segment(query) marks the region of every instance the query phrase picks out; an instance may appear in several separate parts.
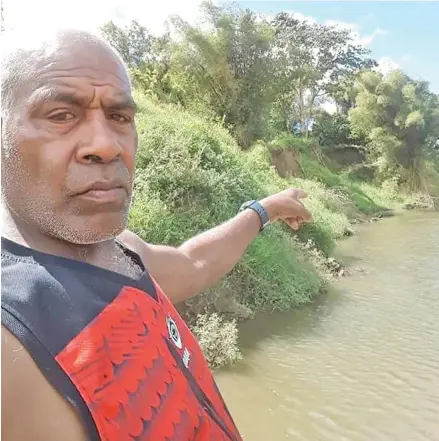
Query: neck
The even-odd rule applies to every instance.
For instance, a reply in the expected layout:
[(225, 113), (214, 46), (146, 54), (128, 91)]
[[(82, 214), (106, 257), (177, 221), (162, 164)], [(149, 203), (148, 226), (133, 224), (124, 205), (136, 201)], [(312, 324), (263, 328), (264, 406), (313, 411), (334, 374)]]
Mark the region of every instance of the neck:
[(43, 233), (39, 230), (26, 222), (18, 216), (2, 201), (1, 207), (2, 215), (2, 236), (23, 246), (34, 249), (38, 251), (63, 257), (84, 261), (93, 261), (98, 256), (104, 252), (108, 251), (114, 244), (113, 240), (98, 243), (94, 244), (80, 245), (68, 242), (58, 238)]

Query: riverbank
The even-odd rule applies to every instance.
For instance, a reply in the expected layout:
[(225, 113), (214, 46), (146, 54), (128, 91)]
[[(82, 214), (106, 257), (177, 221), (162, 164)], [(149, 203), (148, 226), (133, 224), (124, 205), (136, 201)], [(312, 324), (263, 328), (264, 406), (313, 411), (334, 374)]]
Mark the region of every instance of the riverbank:
[(208, 292), (198, 296), (179, 308), (195, 332), (211, 365), (216, 366), (232, 363), (239, 358), (236, 321), (246, 319), (261, 311), (282, 311), (310, 302), (324, 290), (328, 281), (343, 270), (331, 256), (338, 240), (355, 233), (355, 223), (386, 215), (402, 207), (406, 200), (390, 182), (378, 188), (369, 182), (354, 179), (349, 173), (331, 168), (323, 157), (299, 149), (295, 150), (300, 169), (298, 173), (281, 177), (273, 164), (271, 146), (261, 143), (246, 152), (241, 151), (230, 134), (218, 124), (211, 123), (175, 107), (155, 104), (139, 94), (136, 98), (140, 109), (138, 120), (139, 146), (134, 200), (130, 216), (130, 228), (149, 242), (177, 245), (187, 239), (232, 217), (244, 200), (257, 199), (292, 186), (303, 188), (309, 195), (305, 203), (313, 214), (314, 223), (303, 227), (296, 235), (282, 225), (274, 225), (256, 239), (242, 260), (230, 274)]

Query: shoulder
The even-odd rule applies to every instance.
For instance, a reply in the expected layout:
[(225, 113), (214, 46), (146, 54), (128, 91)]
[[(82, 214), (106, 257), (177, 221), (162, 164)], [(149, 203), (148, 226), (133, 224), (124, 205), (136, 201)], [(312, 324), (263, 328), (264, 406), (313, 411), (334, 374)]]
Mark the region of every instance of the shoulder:
[(198, 282), (200, 278), (198, 267), (194, 261), (178, 248), (168, 246), (151, 244), (144, 241), (137, 235), (130, 231), (126, 230), (117, 238), (121, 243), (129, 249), (139, 255), (145, 267), (151, 275), (157, 282), (169, 298), (175, 303), (192, 295), (196, 294), (199, 290)]
[(118, 236), (116, 239), (129, 249), (134, 252), (138, 254), (143, 259), (143, 254), (150, 252), (151, 245), (144, 241), (136, 234), (128, 230), (126, 230)]
[(136, 234), (126, 229), (117, 239), (125, 246), (132, 251), (138, 254), (147, 268), (151, 271), (151, 269), (160, 265), (169, 263), (176, 258), (181, 258), (181, 252), (176, 248), (170, 246), (151, 244), (146, 242)]
[(117, 239), (126, 247), (130, 250), (139, 255), (144, 265), (153, 277), (160, 282), (165, 277), (167, 278), (172, 277), (172, 272), (168, 270), (175, 264), (175, 260), (180, 257), (180, 253), (177, 248), (161, 245), (150, 244), (144, 241), (136, 234), (126, 229)]

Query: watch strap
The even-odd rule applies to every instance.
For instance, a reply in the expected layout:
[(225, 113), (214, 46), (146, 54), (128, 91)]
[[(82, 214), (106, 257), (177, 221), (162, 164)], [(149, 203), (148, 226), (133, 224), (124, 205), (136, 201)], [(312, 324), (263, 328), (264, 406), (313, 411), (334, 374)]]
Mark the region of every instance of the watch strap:
[(255, 200), (250, 201), (246, 202), (240, 207), (240, 212), (246, 209), (250, 209), (254, 211), (259, 215), (261, 223), (261, 227), (260, 231), (264, 230), (265, 228), (269, 223), (269, 217), (267, 212), (259, 201)]

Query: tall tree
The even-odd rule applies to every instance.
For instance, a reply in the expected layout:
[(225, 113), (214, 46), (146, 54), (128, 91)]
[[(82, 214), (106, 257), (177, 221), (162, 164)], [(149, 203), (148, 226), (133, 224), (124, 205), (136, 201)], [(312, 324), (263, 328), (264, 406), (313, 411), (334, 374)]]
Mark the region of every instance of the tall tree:
[(271, 102), (270, 89), (271, 52), (272, 30), (268, 23), (261, 20), (251, 11), (216, 6), (207, 1), (203, 6), (205, 21), (208, 26), (208, 31), (192, 26), (179, 19), (174, 19), (173, 23), (184, 37), (183, 49), (179, 53), (180, 66), (184, 66), (186, 84), (190, 82), (192, 88), (205, 92), (204, 101), (230, 127), (243, 147), (247, 147), (258, 137), (263, 136), (265, 121)]
[(158, 37), (152, 36), (145, 27), (141, 26), (137, 21), (133, 21), (129, 26), (123, 29), (119, 27), (111, 21), (102, 26), (101, 31), (104, 37), (118, 52), (128, 66), (135, 86), (139, 88), (147, 94), (155, 96), (164, 101), (171, 99), (171, 88), (169, 80), (169, 73), (171, 65), (171, 39), (170, 41), (169, 31)]
[(423, 161), (425, 156), (432, 153), (439, 138), (439, 98), (429, 90), (428, 83), (421, 81), (415, 81), (397, 69), (387, 76), (374, 72), (367, 72), (362, 74), (357, 81), (357, 86), (360, 91), (356, 99), (356, 107), (349, 111), (349, 118), (352, 131), (359, 135), (366, 136), (369, 141), (368, 145), (370, 157), (375, 160), (379, 170), (384, 177), (389, 177), (399, 172), (412, 190), (421, 190), (424, 186), (422, 178)]
[(275, 30), (275, 52), (279, 90), (278, 105), (288, 125), (297, 121), (300, 125), (302, 131), (306, 136), (316, 109), (326, 99), (329, 92), (334, 90), (334, 84), (345, 81), (357, 71), (374, 63), (367, 58), (368, 50), (352, 43), (352, 37), (349, 30), (338, 30), (333, 26), (329, 26), (297, 20), (291, 14), (283, 12), (276, 15), (272, 23)]
[(114, 24), (112, 21), (106, 23), (101, 27), (101, 31), (105, 39), (116, 49), (123, 59), (130, 67), (139, 68), (147, 61), (150, 55), (153, 41), (153, 37), (149, 33), (146, 28), (140, 25), (137, 21), (133, 20), (130, 26), (123, 29)]

